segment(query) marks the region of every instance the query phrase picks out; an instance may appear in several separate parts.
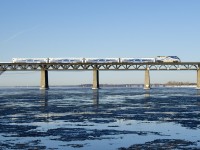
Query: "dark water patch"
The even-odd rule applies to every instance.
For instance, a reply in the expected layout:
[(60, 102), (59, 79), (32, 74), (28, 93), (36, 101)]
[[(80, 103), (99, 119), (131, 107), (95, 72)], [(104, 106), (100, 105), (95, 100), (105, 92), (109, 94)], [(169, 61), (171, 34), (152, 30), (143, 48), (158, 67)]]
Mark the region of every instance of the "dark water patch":
[(151, 150), (157, 149), (161, 150), (172, 149), (182, 149), (189, 150), (187, 149), (194, 150), (200, 149), (200, 146), (199, 148), (193, 147), (197, 145), (195, 144), (197, 143), (188, 141), (177, 139), (158, 139), (150, 142), (147, 142), (143, 144), (136, 144), (131, 146), (127, 148), (119, 148), (119, 150), (142, 150), (153, 149)]
[(28, 133), (29, 131), (37, 128), (36, 126), (20, 125), (6, 125), (6, 124), (4, 125), (0, 124), (0, 133), (5, 134), (2, 136), (13, 136), (11, 137), (15, 136), (19, 136), (19, 135)]
[(24, 149), (31, 150), (45, 150), (46, 148), (46, 146), (40, 146), (41, 141), (39, 140), (33, 140), (33, 141), (22, 143), (23, 142), (16, 143), (7, 141), (5, 142), (0, 142), (0, 149), (3, 150), (13, 149), (20, 150)]
[[(93, 140), (100, 139), (98, 140), (106, 139), (110, 139), (114, 138), (111, 136), (116, 135), (121, 135), (132, 134), (141, 135), (145, 136), (149, 134), (154, 135), (158, 135), (162, 136), (162, 134), (158, 132), (138, 131), (130, 131), (122, 130), (124, 131), (116, 130), (108, 130), (110, 129), (98, 130), (96, 129), (90, 130), (82, 128), (58, 128), (56, 129), (51, 129), (47, 131), (47, 134), (50, 136), (59, 136), (58, 138), (54, 138), (51, 140), (68, 141), (80, 141), (89, 140)], [(110, 136), (112, 137), (107, 137)]]
[(65, 146), (69, 146), (73, 148), (81, 148), (85, 146), (87, 144), (68, 144)]

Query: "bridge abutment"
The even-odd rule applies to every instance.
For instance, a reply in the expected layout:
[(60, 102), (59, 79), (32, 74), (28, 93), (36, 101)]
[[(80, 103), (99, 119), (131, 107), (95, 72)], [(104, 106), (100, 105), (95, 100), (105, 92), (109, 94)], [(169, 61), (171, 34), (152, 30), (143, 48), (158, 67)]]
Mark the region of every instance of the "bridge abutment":
[(150, 73), (148, 67), (145, 71), (145, 75), (144, 88), (145, 89), (147, 90), (150, 89)]
[(48, 78), (48, 71), (46, 70), (41, 70), (41, 78), (40, 89), (49, 89)]
[(93, 72), (93, 84), (92, 89), (99, 89), (99, 70), (94, 69)]

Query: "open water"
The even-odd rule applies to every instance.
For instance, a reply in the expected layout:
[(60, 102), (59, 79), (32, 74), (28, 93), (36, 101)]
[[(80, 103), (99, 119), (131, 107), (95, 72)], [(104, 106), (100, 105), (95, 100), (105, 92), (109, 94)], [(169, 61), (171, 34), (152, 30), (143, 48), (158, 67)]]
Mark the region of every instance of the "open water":
[(100, 150), (104, 149), (108, 150), (121, 149), (119, 150), (132, 149), (200, 149), (200, 91), (193, 88), (155, 88), (147, 91), (137, 88), (105, 88), (98, 90), (92, 90), (88, 88), (73, 88), (53, 87), (48, 90), (40, 90), (37, 88), (0, 88), (0, 149), (45, 149), (49, 150), (56, 149), (61, 149)]

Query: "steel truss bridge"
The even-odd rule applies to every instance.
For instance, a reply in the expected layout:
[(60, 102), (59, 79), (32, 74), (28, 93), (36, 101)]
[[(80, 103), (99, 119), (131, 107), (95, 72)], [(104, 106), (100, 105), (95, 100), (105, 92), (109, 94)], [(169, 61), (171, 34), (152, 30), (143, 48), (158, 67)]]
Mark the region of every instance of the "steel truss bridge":
[(127, 70), (140, 71), (145, 71), (145, 79), (144, 88), (149, 90), (150, 86), (150, 77), (149, 73), (151, 70), (154, 71), (167, 71), (192, 70), (196, 70), (197, 72), (197, 88), (200, 88), (200, 62), (189, 62), (169, 63), (155, 63), (151, 62), (153, 63), (0, 63), (0, 76), (3, 72), (8, 71), (41, 71), (41, 88), (47, 89), (49, 87), (48, 84), (48, 71), (57, 71), (78, 70), (93, 70), (93, 88), (98, 90), (99, 86), (99, 71), (108, 70), (122, 70), (129, 71)]
[(146, 69), (153, 70), (196, 70), (200, 69), (200, 62), (183, 62), (181, 63), (97, 63), (99, 64), (95, 63), (0, 63), (0, 71), (24, 71), (45, 70), (92, 70), (96, 69), (99, 70), (148, 70)]

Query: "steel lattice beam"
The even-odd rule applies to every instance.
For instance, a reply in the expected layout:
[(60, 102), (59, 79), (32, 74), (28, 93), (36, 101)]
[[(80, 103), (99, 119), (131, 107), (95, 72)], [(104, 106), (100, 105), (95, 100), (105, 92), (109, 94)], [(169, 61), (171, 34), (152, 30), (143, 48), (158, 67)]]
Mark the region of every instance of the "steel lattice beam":
[(101, 63), (97, 64), (93, 63), (48, 63), (0, 63), (0, 71), (33, 71), (50, 70), (48, 71), (55, 70), (53, 71), (60, 70), (95, 70), (93, 69), (100, 70), (148, 70), (146, 69), (153, 70), (198, 70), (200, 65), (200, 62), (183, 62), (179, 63)]

